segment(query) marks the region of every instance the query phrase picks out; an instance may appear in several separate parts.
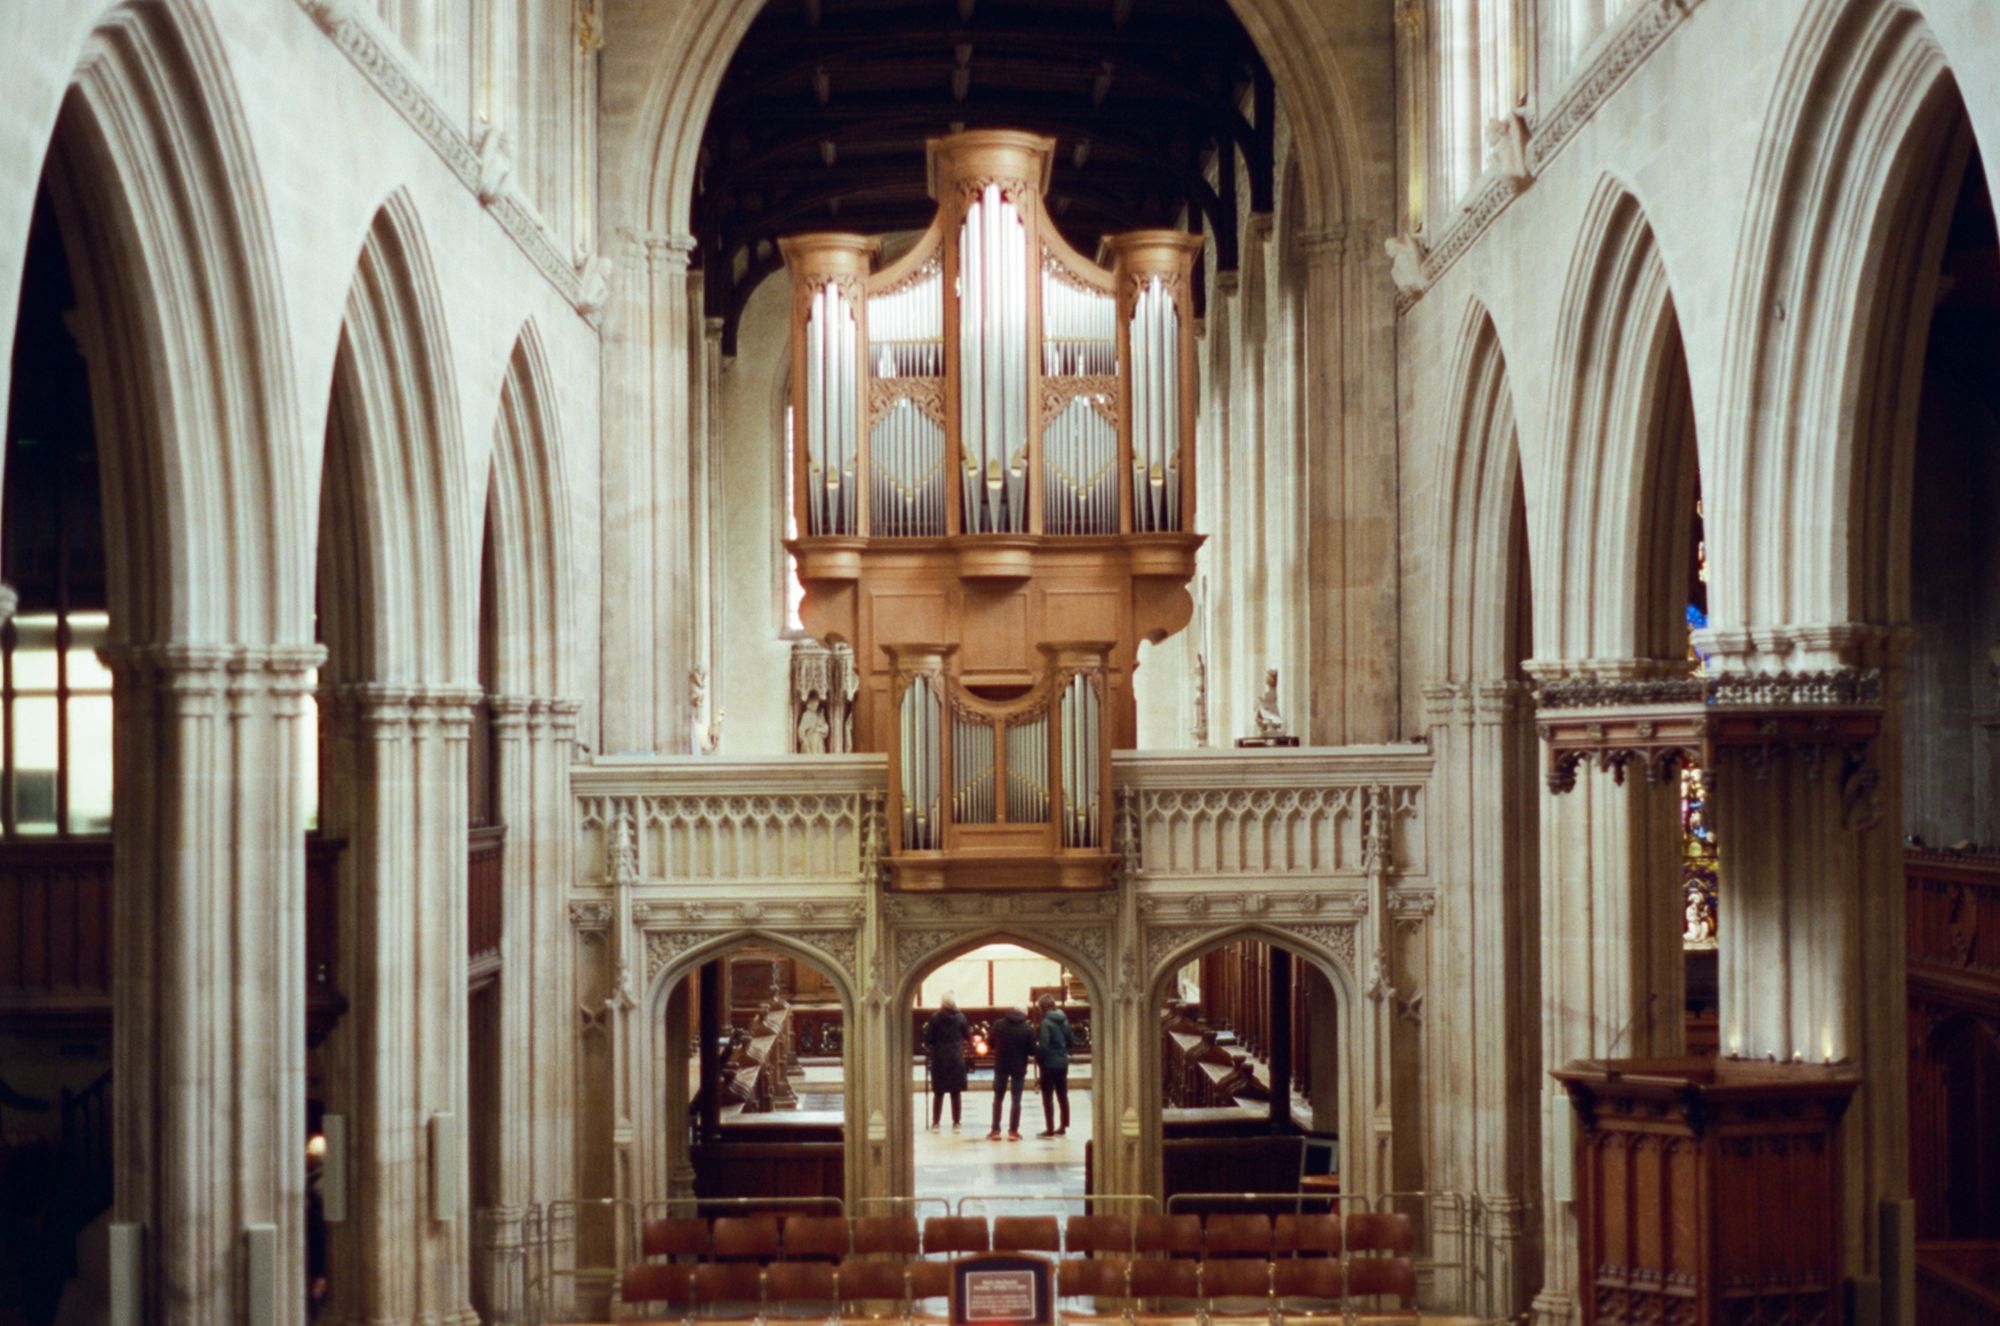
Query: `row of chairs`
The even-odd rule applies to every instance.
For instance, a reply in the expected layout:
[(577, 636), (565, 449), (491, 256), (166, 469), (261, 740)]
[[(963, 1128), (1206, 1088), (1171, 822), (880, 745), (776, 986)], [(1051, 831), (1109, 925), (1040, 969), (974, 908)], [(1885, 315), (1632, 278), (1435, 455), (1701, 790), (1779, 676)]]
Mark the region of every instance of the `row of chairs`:
[(1408, 1256), (1415, 1242), (1410, 1216), (1400, 1213), (1358, 1212), (1351, 1214), (1280, 1214), (1274, 1219), (1264, 1213), (1073, 1215), (1060, 1223), (1054, 1215), (933, 1217), (920, 1223), (914, 1216), (773, 1216), (670, 1217), (645, 1220), (641, 1237), (641, 1255), (718, 1262), (834, 1261), (851, 1255), (948, 1256), (990, 1252), (1037, 1252), (1073, 1256), (1159, 1256), (1190, 1259), (1229, 1257), (1280, 1258), (1317, 1254), (1372, 1253)]
[[(1413, 1228), (1407, 1214), (1362, 1212), (1353, 1214), (1172, 1214), (1049, 1216), (937, 1217), (918, 1223), (916, 1217), (738, 1216), (650, 1219), (642, 1225), (641, 1250), (647, 1260), (624, 1270), (619, 1301), (628, 1308), (661, 1303), (690, 1317), (698, 1310), (751, 1305), (761, 1320), (768, 1308), (824, 1305), (830, 1318), (865, 1301), (897, 1305), (905, 1323), (916, 1318), (918, 1305), (950, 1296), (951, 1258), (990, 1251), (1053, 1254), (1061, 1298), (1112, 1301), (1128, 1322), (1146, 1302), (1193, 1304), (1204, 1317), (1218, 1300), (1258, 1299), (1275, 1323), (1289, 1304), (1322, 1303), (1350, 1310), (1354, 1299), (1388, 1296), (1414, 1311)], [(1070, 1311), (1071, 1320), (1098, 1315)]]
[[(1200, 1259), (1124, 1257), (1066, 1258), (1056, 1263), (1059, 1298), (1112, 1303), (1114, 1312), (1064, 1311), (1064, 1320), (1134, 1320), (1144, 1305), (1193, 1304), (1199, 1321), (1253, 1304), (1276, 1325), (1290, 1308), (1311, 1315), (1351, 1312), (1354, 1300), (1392, 1298), (1415, 1322), (1417, 1281), (1413, 1263), (1405, 1256), (1352, 1257), (1299, 1256), (1275, 1259), (1232, 1257)], [(626, 1310), (656, 1303), (681, 1310), (684, 1321), (701, 1309), (751, 1308), (760, 1322), (769, 1310), (823, 1306), (830, 1321), (865, 1303), (895, 1304), (904, 1324), (919, 1319), (918, 1304), (950, 1298), (951, 1260), (887, 1260), (849, 1255), (838, 1261), (643, 1263), (625, 1269), (619, 1299)]]

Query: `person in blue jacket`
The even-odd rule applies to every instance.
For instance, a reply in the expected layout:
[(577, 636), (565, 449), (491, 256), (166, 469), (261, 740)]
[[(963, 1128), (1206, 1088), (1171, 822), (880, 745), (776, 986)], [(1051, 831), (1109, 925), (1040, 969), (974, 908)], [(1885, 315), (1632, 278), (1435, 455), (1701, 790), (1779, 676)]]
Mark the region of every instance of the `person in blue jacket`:
[[(1039, 1138), (1051, 1138), (1065, 1135), (1071, 1117), (1067, 1079), (1071, 1047), (1075, 1042), (1066, 1013), (1056, 1005), (1052, 995), (1044, 994), (1039, 999), (1041, 1017), (1036, 1046), (1036, 1056), (1041, 1069), (1040, 1080), (1045, 1127)], [(1058, 1123), (1056, 1105), (1060, 1105), (1060, 1123)]]

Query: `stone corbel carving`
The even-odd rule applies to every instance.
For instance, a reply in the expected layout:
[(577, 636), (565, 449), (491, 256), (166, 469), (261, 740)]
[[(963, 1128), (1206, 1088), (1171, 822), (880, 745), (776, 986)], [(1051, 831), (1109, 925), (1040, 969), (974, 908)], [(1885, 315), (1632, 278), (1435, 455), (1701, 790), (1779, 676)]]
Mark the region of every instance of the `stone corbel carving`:
[(1413, 297), (1422, 293), (1426, 288), (1424, 272), (1425, 253), (1422, 241), (1414, 234), (1404, 232), (1384, 239), (1384, 250), (1390, 261), (1390, 277), (1399, 293), (1407, 297)]
[(1525, 187), (1532, 180), (1527, 158), (1528, 127), (1519, 111), (1511, 111), (1504, 116), (1487, 120), (1483, 127), (1484, 150), (1483, 169), (1486, 174), (1498, 176), (1512, 182), (1517, 189)]
[(304, 0), (304, 6), (314, 21), (323, 31), (331, 33), (350, 16), (350, 0)]
[(599, 323), (609, 300), (614, 265), (610, 259), (600, 254), (586, 256), (578, 265), (578, 286), (575, 305), (579, 313), (593, 326)]
[(509, 138), (505, 130), (497, 123), (488, 122), (480, 127), (474, 141), (478, 164), (474, 190), (483, 206), (491, 206), (500, 196), (513, 168)]

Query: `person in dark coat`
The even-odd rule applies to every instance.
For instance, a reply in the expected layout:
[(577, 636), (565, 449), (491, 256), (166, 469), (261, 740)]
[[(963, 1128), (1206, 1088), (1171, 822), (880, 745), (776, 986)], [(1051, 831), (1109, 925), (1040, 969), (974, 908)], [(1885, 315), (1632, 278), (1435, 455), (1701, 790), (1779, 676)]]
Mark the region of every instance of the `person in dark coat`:
[[(1073, 1037), (1065, 1011), (1056, 1005), (1052, 996), (1044, 993), (1039, 1000), (1041, 1016), (1036, 1045), (1036, 1057), (1041, 1069), (1040, 1086), (1046, 1129), (1038, 1136), (1046, 1139), (1066, 1134), (1070, 1113), (1067, 1079)], [(1060, 1124), (1055, 1106), (1060, 1103)]]
[(942, 998), (940, 1010), (925, 1024), (923, 1040), (929, 1062), (929, 1072), (933, 1099), (931, 1130), (940, 1127), (943, 1106), (948, 1095), (950, 1101), (953, 1130), (960, 1126), (962, 1094), (967, 1084), (966, 1042), (970, 1034), (969, 1022), (958, 1008), (954, 995), (947, 993)]
[(1007, 1140), (1020, 1140), (1020, 1119), (1027, 1064), (1035, 1045), (1035, 1031), (1024, 1008), (1014, 1007), (994, 1023), (991, 1035), (991, 1047), (995, 1057), (995, 1074), (993, 1120), (988, 1140), (999, 1140), (1002, 1135), (1000, 1127), (1004, 1099), (1011, 1088), (1013, 1098)]

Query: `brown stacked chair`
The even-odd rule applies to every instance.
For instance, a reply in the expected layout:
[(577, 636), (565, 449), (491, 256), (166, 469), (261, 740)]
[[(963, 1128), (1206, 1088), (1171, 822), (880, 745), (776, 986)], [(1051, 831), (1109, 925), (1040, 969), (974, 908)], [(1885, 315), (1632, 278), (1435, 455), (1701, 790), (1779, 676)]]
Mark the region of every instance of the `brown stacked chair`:
[[(1348, 1257), (1345, 1264), (1346, 1292), (1351, 1299), (1388, 1295), (1398, 1297), (1404, 1310), (1413, 1310), (1418, 1285), (1411, 1255), (1414, 1249), (1414, 1229), (1410, 1216), (1404, 1213), (1357, 1213), (1347, 1217), (1344, 1232)], [(1351, 1254), (1387, 1254), (1356, 1256)]]
[(762, 1316), (764, 1300), (764, 1268), (753, 1262), (740, 1261), (736, 1262), (702, 1262), (693, 1267), (693, 1297), (696, 1304), (712, 1308), (719, 1304), (738, 1303), (755, 1305), (757, 1318)]
[(1281, 1313), (1284, 1302), (1302, 1300), (1334, 1306), (1343, 1298), (1345, 1281), (1340, 1263), (1332, 1257), (1313, 1256), (1281, 1257), (1273, 1263), (1272, 1293)]
[(766, 1305), (783, 1304), (817, 1303), (826, 1305), (829, 1318), (838, 1318), (842, 1296), (835, 1263), (821, 1260), (796, 1260), (774, 1263), (764, 1269), (764, 1301)]
[(1066, 1218), (1063, 1247), (1069, 1256), (1085, 1255), (1129, 1257), (1133, 1248), (1133, 1222), (1129, 1216), (1103, 1215), (1073, 1215)]
[(1124, 1257), (1070, 1257), (1060, 1261), (1057, 1267), (1057, 1296), (1063, 1299), (1087, 1298), (1120, 1301), (1120, 1310), (1113, 1313), (1093, 1313), (1065, 1310), (1061, 1315), (1064, 1320), (1097, 1320), (1123, 1316), (1127, 1290), (1128, 1262)]
[(916, 1260), (908, 1263), (906, 1317), (923, 1317), (927, 1319), (937, 1319), (937, 1314), (915, 1312), (917, 1303), (939, 1299), (949, 1300), (952, 1290), (952, 1264), (947, 1261)]
[(864, 1216), (853, 1219), (851, 1227), (852, 1252), (857, 1256), (875, 1254), (893, 1254), (903, 1257), (914, 1257), (920, 1252), (919, 1228), (915, 1216)]
[(642, 1255), (646, 1257), (706, 1257), (710, 1250), (710, 1225), (704, 1217), (660, 1218), (645, 1221), (642, 1230)]
[(899, 1314), (906, 1311), (908, 1300), (904, 1261), (873, 1259), (857, 1255), (844, 1258), (838, 1265), (838, 1288), (844, 1304), (872, 1301), (893, 1302)]
[(1139, 1215), (1134, 1227), (1134, 1251), (1140, 1255), (1159, 1254), (1175, 1258), (1199, 1258), (1202, 1250), (1202, 1228), (1200, 1216), (1188, 1214), (1147, 1214)]
[(923, 1227), (923, 1250), (925, 1255), (983, 1253), (990, 1250), (990, 1234), (987, 1220), (983, 1217), (933, 1217), (926, 1220)]
[(1273, 1233), (1273, 1250), (1277, 1256), (1337, 1256), (1341, 1250), (1341, 1219), (1336, 1215), (1312, 1214), (1282, 1214), (1276, 1217)]
[(694, 1267), (664, 1262), (643, 1262), (626, 1268), (620, 1282), (619, 1302), (627, 1307), (650, 1303), (663, 1303), (681, 1309), (684, 1317), (690, 1316), (695, 1300), (693, 1284)]
[(1263, 1300), (1269, 1306), (1272, 1288), (1272, 1269), (1269, 1259), (1244, 1255), (1204, 1260), (1201, 1264), (1200, 1287), (1205, 1309), (1213, 1316), (1216, 1300), (1252, 1298)]
[(1211, 1214), (1206, 1221), (1204, 1255), (1209, 1258), (1252, 1257), (1268, 1261), (1272, 1247), (1272, 1227), (1269, 1215), (1258, 1213)]
[(1129, 1265), (1128, 1294), (1135, 1307), (1141, 1301), (1164, 1300), (1194, 1300), (1199, 1298), (1198, 1262), (1177, 1256), (1165, 1258), (1136, 1258)]
[(779, 1225), (776, 1216), (717, 1217), (712, 1226), (712, 1257), (719, 1262), (733, 1262), (750, 1260), (765, 1262), (777, 1259), (780, 1251)]
[(845, 1257), (851, 1250), (849, 1226), (845, 1218), (837, 1216), (794, 1216), (785, 1217), (782, 1242), (783, 1255), (786, 1261), (814, 1260), (832, 1262)]
[(1346, 1267), (1346, 1291), (1349, 1298), (1366, 1298), (1380, 1296), (1395, 1296), (1404, 1310), (1414, 1312), (1417, 1289), (1417, 1278), (1413, 1262), (1405, 1256), (1351, 1258)]
[(991, 1250), (998, 1252), (1062, 1252), (1060, 1228), (1056, 1216), (997, 1216), (992, 1223)]

